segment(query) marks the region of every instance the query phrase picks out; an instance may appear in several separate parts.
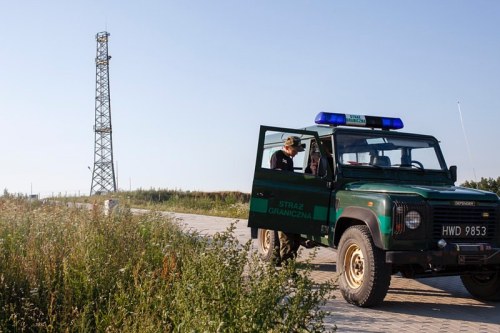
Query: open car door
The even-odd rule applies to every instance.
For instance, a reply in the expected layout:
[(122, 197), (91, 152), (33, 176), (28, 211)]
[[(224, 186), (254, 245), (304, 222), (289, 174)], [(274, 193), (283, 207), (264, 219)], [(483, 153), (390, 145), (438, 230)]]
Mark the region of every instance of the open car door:
[[(328, 217), (330, 213), (330, 209), (332, 174), (331, 168), (328, 163), (327, 152), (321, 143), (318, 133), (313, 131), (289, 129), (261, 126), (260, 131), (250, 207), (248, 225), (249, 227), (283, 231), (293, 233), (315, 236), (325, 236), (328, 232)], [(281, 149), (287, 137), (292, 135), (300, 137), (305, 150), (294, 157), (294, 172), (278, 170), (270, 169), (270, 158), (275, 151)], [(308, 174), (306, 170), (312, 145), (316, 145), (320, 151), (321, 157), (318, 175)]]

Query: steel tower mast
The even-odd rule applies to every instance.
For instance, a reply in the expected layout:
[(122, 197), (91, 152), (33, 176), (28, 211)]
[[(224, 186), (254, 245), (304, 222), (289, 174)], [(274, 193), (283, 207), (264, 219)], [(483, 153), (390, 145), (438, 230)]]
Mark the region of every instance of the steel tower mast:
[(97, 33), (96, 38), (97, 44), (96, 61), (96, 83), (95, 106), (95, 123), (94, 128), (95, 136), (94, 163), (90, 195), (96, 195), (112, 192), (116, 192), (116, 186), (114, 170), (112, 142), (111, 110), (110, 103), (109, 63), (111, 56), (108, 55), (108, 37), (111, 35), (106, 31)]

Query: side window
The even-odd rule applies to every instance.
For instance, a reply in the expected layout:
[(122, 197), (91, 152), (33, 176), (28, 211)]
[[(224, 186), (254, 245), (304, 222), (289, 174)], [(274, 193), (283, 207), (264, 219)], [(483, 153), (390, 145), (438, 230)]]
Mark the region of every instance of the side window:
[[(307, 156), (305, 152), (300, 152), (293, 158), (294, 170), (295, 172), (300, 173), (304, 173), (306, 167), (308, 162), (306, 158)], [(270, 169), (270, 163), (271, 157), (276, 151), (281, 150), (280, 146), (276, 147), (272, 147), (264, 148), (263, 153), (262, 165), (260, 166), (263, 168)]]
[(301, 138), (301, 145), (304, 149), (304, 151), (298, 152), (293, 158), (294, 172), (299, 173), (304, 173), (306, 168), (308, 165), (309, 152), (310, 140), (310, 136), (305, 136), (300, 134), (288, 132), (283, 132), (271, 131), (269, 130), (265, 132), (265, 137), (264, 146), (258, 149), (262, 149), (262, 153), (261, 168), (268, 169), (272, 168), (271, 167), (270, 163), (272, 155), (276, 152), (283, 149), (286, 139), (291, 136), (296, 136)]
[(267, 147), (263, 149), (263, 154), (262, 163), (261, 167), (263, 168), (270, 169), (270, 163), (271, 157), (274, 153), (275, 152), (281, 149), (281, 147), (279, 146), (275, 146), (273, 147)]

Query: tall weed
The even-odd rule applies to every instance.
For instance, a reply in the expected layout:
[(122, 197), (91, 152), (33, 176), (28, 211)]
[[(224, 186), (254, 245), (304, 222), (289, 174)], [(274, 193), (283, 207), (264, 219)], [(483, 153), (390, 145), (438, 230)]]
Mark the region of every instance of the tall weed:
[(16, 199), (0, 198), (0, 332), (260, 332), (296, 332), (323, 331), (323, 312), (318, 309), (331, 289), (331, 284), (315, 285), (309, 277), (309, 269), (296, 276), (294, 263), (282, 270), (262, 264), (250, 250), (250, 243), (240, 245), (232, 233), (234, 227), (209, 239), (198, 234), (182, 232), (176, 225), (159, 214), (133, 215), (127, 210), (104, 217), (101, 209), (87, 210), (55, 205), (39, 205)]

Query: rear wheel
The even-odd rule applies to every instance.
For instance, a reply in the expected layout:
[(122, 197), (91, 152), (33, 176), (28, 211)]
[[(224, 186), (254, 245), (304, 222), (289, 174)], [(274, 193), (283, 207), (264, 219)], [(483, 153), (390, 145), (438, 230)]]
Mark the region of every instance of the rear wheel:
[(258, 245), (258, 250), (261, 260), (269, 262), (274, 259), (278, 253), (279, 255), (279, 245), (278, 232), (273, 230), (263, 229), (259, 229), (257, 237)]
[(341, 238), (338, 249), (338, 266), (337, 268), (340, 273), (339, 284), (341, 292), (345, 300), (350, 303), (362, 307), (368, 307), (376, 305), (382, 302), (386, 295), (389, 287), (391, 277), (390, 272), (390, 266), (385, 263), (384, 251), (376, 247), (374, 244), (368, 227), (364, 225), (356, 225), (347, 229)]
[(485, 274), (461, 275), (461, 279), (464, 286), (474, 298), (484, 301), (500, 301), (500, 270), (495, 273)]

